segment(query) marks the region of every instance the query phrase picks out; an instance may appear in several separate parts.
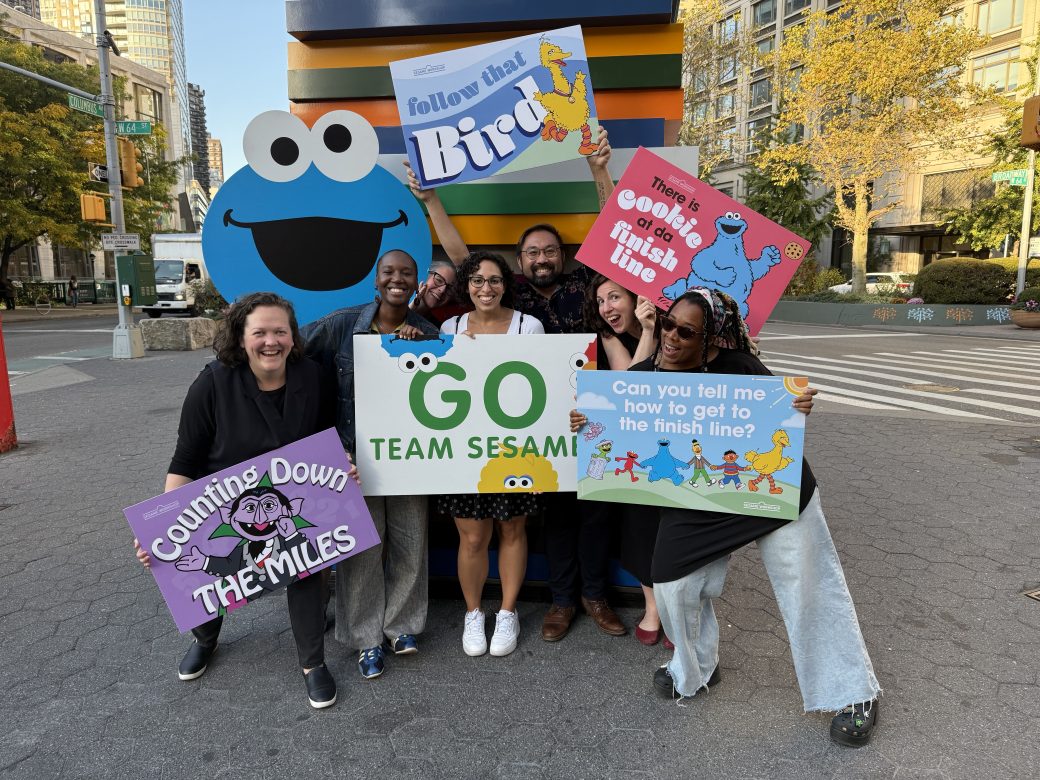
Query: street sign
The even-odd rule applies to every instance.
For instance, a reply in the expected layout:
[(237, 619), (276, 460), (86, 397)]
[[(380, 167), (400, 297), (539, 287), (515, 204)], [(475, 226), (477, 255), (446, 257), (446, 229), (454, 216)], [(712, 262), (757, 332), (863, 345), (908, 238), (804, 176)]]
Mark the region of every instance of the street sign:
[(122, 234), (109, 233), (105, 234), (101, 234), (103, 249), (106, 251), (115, 251), (119, 252), (132, 251), (140, 250), (140, 238), (139, 234)]
[(108, 182), (108, 170), (106, 165), (88, 162), (88, 174), (91, 181), (100, 182)]
[(991, 179), (995, 182), (1006, 181), (1012, 186), (1026, 186), (1027, 182), (1027, 177), (1028, 171), (1025, 169), (1015, 169), (1017, 170), (998, 171), (993, 173)]
[(100, 103), (82, 98), (76, 95), (68, 94), (68, 104), (70, 108), (104, 119), (104, 111), (103, 107)]
[(116, 133), (120, 135), (150, 135), (152, 132), (152, 124), (148, 121), (116, 121)]
[(1030, 237), (1028, 244), (1028, 258), (1035, 258), (1040, 257), (1040, 237)]

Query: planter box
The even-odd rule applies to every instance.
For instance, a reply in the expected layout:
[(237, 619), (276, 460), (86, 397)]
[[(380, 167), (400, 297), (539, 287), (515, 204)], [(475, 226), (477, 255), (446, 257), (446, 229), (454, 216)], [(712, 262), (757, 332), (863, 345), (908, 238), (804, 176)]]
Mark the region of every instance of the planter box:
[(1033, 312), (1022, 310), (1015, 310), (1011, 312), (1011, 319), (1013, 323), (1020, 328), (1031, 329), (1040, 328), (1040, 312)]
[(865, 326), (872, 325), (902, 326), (906, 327), (929, 326), (999, 325), (1011, 322), (1011, 313), (1007, 305), (953, 305), (923, 304), (819, 303), (804, 301), (780, 301), (770, 316), (770, 321), (816, 324), (832, 324)]

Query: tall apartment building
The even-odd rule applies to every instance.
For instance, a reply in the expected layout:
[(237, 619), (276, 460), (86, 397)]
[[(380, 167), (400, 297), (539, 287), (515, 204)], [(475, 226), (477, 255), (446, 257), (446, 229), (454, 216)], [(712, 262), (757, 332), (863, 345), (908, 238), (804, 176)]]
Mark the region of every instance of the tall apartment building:
[(209, 193), (211, 200), (224, 181), (224, 173), (222, 151), (222, 145), (220, 139), (208, 137), (207, 142), (209, 165), (209, 170), (210, 186)]
[(206, 92), (197, 85), (188, 83), (189, 97), (189, 114), (192, 148), (195, 159), (192, 165), (193, 178), (199, 183), (207, 194), (211, 185), (209, 174), (210, 166), (205, 104), (204, 99)]
[[(105, 0), (106, 25), (123, 56), (165, 75), (168, 83), (168, 91), (173, 101), (173, 108), (166, 123), (169, 144), (176, 159), (192, 154), (184, 41), (183, 0)], [(40, 0), (41, 17), (44, 22), (71, 33), (89, 35), (96, 31), (94, 0)], [(184, 192), (191, 177), (190, 165), (184, 168), (179, 190)]]
[[(40, 0), (3, 0), (0, 4), (0, 6), (6, 5), (22, 13), (40, 20), (41, 16)], [(4, 10), (0, 7), (0, 11)]]
[[(931, 161), (927, 167), (905, 175), (893, 172), (901, 181), (899, 195), (900, 205), (872, 228), (868, 270), (915, 272), (935, 259), (973, 254), (968, 246), (959, 244), (937, 221), (945, 209), (968, 206), (993, 194), (993, 185), (982, 169), (987, 160), (967, 158), (961, 153)], [(972, 54), (965, 73), (967, 78), (1011, 95), (1029, 76), (1022, 56), (1029, 56), (1040, 16), (1040, 0), (966, 0), (962, 7), (962, 19), (990, 37), (988, 44)], [(778, 101), (768, 73), (763, 69), (744, 69), (722, 69), (724, 79), (715, 101), (716, 115), (732, 117), (726, 131), (732, 139), (732, 158), (714, 171), (717, 186), (740, 200), (745, 193), (743, 178), (757, 133), (774, 121)], [(739, 29), (750, 33), (758, 52), (769, 52), (780, 44), (785, 29), (798, 22), (807, 11), (839, 8), (842, 0), (725, 0), (719, 31)], [(817, 262), (851, 272), (851, 237), (839, 230), (816, 251)], [(976, 127), (979, 134), (998, 125), (1001, 117), (995, 112)]]

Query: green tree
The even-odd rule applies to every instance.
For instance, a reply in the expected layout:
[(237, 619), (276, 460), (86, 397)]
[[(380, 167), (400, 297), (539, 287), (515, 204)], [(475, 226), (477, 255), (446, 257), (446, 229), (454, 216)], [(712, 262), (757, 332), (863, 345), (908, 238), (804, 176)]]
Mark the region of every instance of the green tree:
[(822, 183), (835, 192), (835, 223), (852, 233), (853, 291), (864, 292), (869, 228), (900, 203), (903, 174), (915, 172), (933, 155), (963, 148), (968, 124), (992, 105), (992, 96), (965, 79), (965, 64), (972, 51), (984, 45), (986, 38), (957, 19), (952, 0), (845, 0), (836, 13), (823, 9), (806, 14), (799, 25), (786, 30), (783, 44), (770, 56), (781, 101), (778, 129), (798, 131), (791, 141), (766, 150), (762, 155), (787, 170), (786, 177), (796, 178), (796, 163), (809, 162), (818, 170)]

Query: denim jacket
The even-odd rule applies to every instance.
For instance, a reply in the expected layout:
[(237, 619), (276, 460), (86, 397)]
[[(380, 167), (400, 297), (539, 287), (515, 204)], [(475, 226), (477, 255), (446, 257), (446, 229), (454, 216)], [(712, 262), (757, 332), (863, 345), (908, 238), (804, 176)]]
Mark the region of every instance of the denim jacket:
[[(304, 327), (301, 331), (305, 344), (305, 354), (336, 375), (338, 387), (338, 398), (336, 418), (336, 427), (344, 447), (353, 455), (355, 451), (354, 361), (353, 336), (357, 334), (369, 334), (379, 305), (377, 301), (369, 304), (337, 310)], [(420, 316), (409, 310), (405, 323), (414, 326), (426, 335), (437, 335), (439, 329)]]

